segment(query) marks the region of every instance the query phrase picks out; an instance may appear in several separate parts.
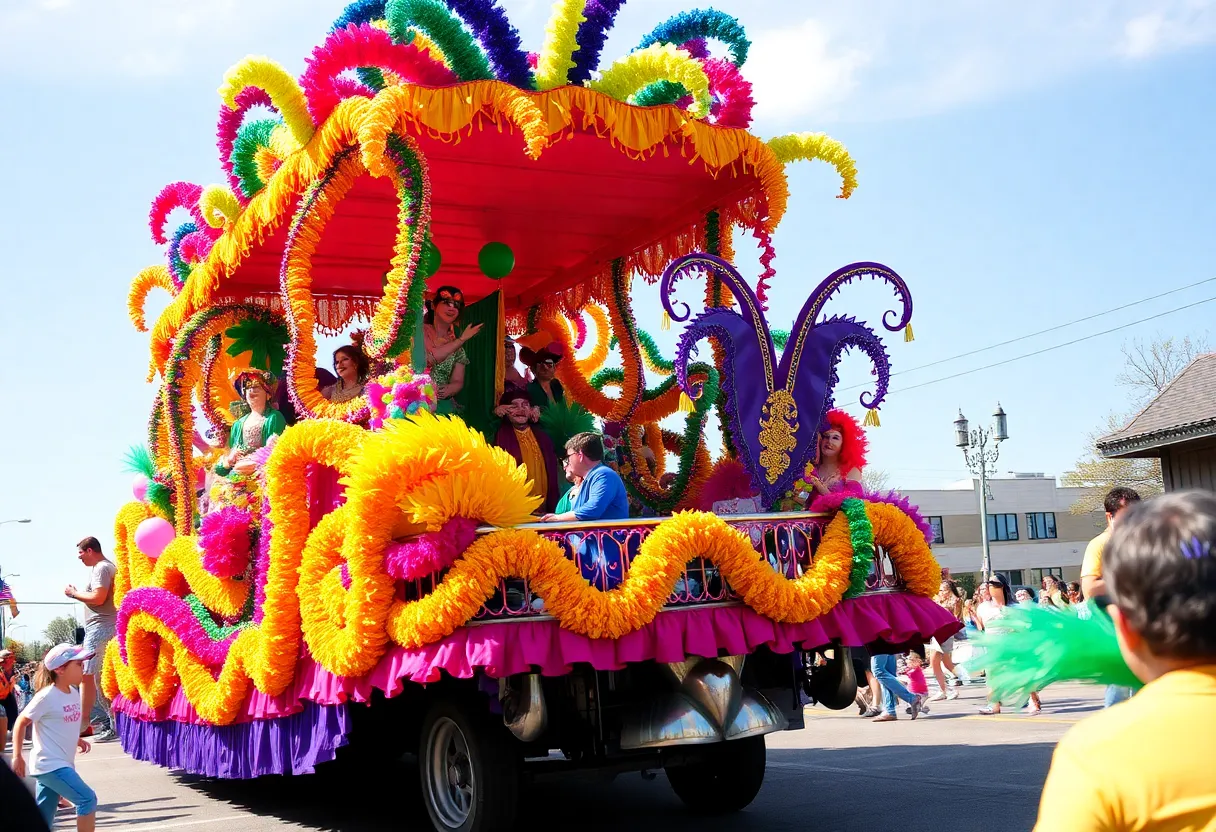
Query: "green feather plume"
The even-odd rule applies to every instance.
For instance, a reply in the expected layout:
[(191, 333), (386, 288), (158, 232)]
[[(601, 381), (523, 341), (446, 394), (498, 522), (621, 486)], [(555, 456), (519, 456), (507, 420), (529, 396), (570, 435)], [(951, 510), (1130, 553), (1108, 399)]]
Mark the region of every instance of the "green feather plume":
[(141, 474), (151, 481), (156, 473), (156, 468), (150, 452), (145, 445), (133, 445), (128, 450), (124, 458), (123, 471), (130, 473)]
[(542, 410), (539, 426), (552, 440), (559, 456), (563, 456), (563, 450), (568, 439), (579, 433), (595, 430), (595, 422), (589, 411), (579, 404), (556, 401)]
[(249, 318), (239, 322), (225, 331), (225, 336), (233, 340), (233, 344), (226, 351), (228, 355), (235, 357), (245, 353), (251, 353), (249, 361), (251, 367), (268, 371), (278, 376), (282, 374), (286, 353), (286, 345), (290, 336), (285, 325)]

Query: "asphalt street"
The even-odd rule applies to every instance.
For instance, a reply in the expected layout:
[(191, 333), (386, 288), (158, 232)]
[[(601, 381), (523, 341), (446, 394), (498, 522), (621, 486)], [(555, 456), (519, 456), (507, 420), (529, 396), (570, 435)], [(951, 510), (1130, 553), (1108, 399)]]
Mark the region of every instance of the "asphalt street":
[[(635, 772), (615, 778), (570, 774), (533, 783), (521, 801), (521, 829), (576, 822), (580, 832), (603, 830), (714, 832), (718, 830), (890, 830), (930, 832), (956, 827), (973, 832), (1011, 832), (1033, 827), (1040, 791), (1055, 744), (1070, 725), (1101, 707), (1101, 688), (1060, 684), (1043, 693), (1044, 713), (1033, 717), (1017, 713), (981, 717), (984, 687), (965, 687), (959, 700), (935, 704), (930, 714), (912, 722), (901, 711), (899, 723), (874, 724), (858, 718), (855, 707), (839, 713), (808, 707), (806, 729), (768, 737), (768, 769), (764, 788), (746, 811), (726, 818), (695, 818), (686, 813), (661, 773), (649, 781)], [(240, 782), (210, 781), (172, 773), (127, 758), (116, 744), (104, 744), (78, 759), (78, 771), (99, 793), (98, 829), (149, 832), (164, 830), (230, 831), (296, 829), (372, 832), (377, 830), (430, 829), (420, 802), (416, 768), (406, 765), (388, 771), (320, 771), (313, 776)], [(70, 814), (59, 816), (56, 829), (75, 828)]]

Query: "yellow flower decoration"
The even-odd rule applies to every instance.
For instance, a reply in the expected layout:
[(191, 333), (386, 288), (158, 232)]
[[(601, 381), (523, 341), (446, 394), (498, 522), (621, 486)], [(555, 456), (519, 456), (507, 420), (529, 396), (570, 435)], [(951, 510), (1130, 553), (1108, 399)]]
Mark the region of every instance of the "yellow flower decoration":
[(842, 186), (839, 198), (848, 198), (857, 186), (857, 172), (855, 163), (842, 143), (822, 133), (797, 133), (769, 139), (768, 145), (780, 162), (786, 164), (801, 160), (820, 160), (832, 165), (842, 178)]
[(695, 99), (691, 114), (697, 118), (704, 118), (709, 115), (711, 103), (708, 78), (701, 64), (684, 51), (671, 44), (657, 44), (638, 50), (618, 60), (602, 74), (600, 80), (589, 82), (588, 87), (624, 101), (651, 83), (665, 80), (682, 84)]

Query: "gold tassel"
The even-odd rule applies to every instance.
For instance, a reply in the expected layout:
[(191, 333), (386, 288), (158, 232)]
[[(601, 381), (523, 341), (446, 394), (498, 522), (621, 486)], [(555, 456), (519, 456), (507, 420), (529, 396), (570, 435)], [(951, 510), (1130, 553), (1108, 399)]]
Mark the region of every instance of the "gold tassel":
[(912, 327), (910, 323), (905, 326), (904, 341), (906, 342), (910, 342), (914, 341), (914, 336)]
[(881, 425), (877, 409), (869, 409), (863, 422), (863, 426), (868, 427), (880, 427)]
[(686, 393), (681, 392), (679, 399), (679, 412), (690, 413), (695, 412), (695, 406), (693, 401)]
[(665, 331), (669, 331), (671, 329), (672, 323), (669, 313), (665, 310), (664, 310), (661, 321), (661, 330)]

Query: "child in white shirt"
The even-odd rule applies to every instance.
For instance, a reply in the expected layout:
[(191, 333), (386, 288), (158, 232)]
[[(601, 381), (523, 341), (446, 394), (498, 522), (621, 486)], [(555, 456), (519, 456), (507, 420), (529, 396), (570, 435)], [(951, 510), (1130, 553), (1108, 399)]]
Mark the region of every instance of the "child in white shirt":
[(91, 832), (95, 829), (97, 796), (74, 770), (75, 751), (88, 752), (91, 744), (79, 737), (82, 711), (79, 687), (83, 678), (83, 662), (94, 654), (83, 647), (61, 643), (50, 650), (36, 671), (35, 680), (36, 693), (17, 718), (14, 731), (13, 771), (22, 778), (28, 773), (26, 763), (20, 752), (27, 728), (33, 726), (33, 743), (28, 772), (37, 782), (36, 798), (39, 810), (48, 827), (52, 826), (59, 798), (64, 797), (76, 807), (78, 832)]

